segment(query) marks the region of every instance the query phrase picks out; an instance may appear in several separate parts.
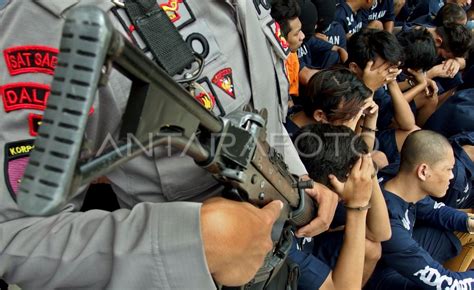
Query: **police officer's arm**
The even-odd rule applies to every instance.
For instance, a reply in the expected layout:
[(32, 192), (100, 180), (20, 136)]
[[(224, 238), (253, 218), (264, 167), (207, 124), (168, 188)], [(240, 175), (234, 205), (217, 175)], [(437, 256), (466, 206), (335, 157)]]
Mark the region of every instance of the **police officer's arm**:
[(469, 289), (474, 287), (474, 272), (453, 272), (446, 269), (432, 258), (412, 237), (409, 231), (405, 229), (400, 220), (391, 219), (392, 231), (392, 237), (389, 241), (381, 243), (383, 248), (382, 258), (385, 264), (398, 272), (407, 279), (413, 282), (421, 289), (446, 289), (456, 284), (461, 289)]
[[(207, 267), (217, 281), (231, 285), (243, 284), (251, 278), (262, 263), (264, 255), (271, 249), (270, 233), (273, 222), (279, 214), (279, 202), (275, 202), (261, 210), (247, 204), (221, 200), (216, 200), (202, 206), (197, 203), (140, 203), (131, 210), (122, 209), (111, 213), (97, 210), (80, 213), (64, 213), (46, 218), (24, 217), (2, 223), (0, 228), (2, 235), (2, 252), (0, 262), (0, 275), (7, 281), (26, 289), (81, 288), (142, 289), (213, 289), (214, 285)], [(4, 215), (13, 213), (11, 209), (3, 211)]]
[(206, 259), (209, 270), (216, 282), (228, 286), (237, 286), (242, 285), (251, 280), (258, 269), (262, 266), (265, 255), (272, 249), (271, 232), (273, 224), (278, 218), (283, 205), (282, 201), (273, 201), (260, 210), (249, 203), (236, 202), (220, 198), (215, 198), (204, 202), (201, 211), (201, 230), (204, 246)]

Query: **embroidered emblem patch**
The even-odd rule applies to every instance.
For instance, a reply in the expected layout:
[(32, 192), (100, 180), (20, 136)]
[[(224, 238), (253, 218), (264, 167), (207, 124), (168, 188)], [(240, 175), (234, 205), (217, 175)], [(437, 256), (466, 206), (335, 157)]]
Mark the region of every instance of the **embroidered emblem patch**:
[(285, 37), (283, 36), (280, 25), (275, 21), (271, 21), (268, 25), (271, 29), (276, 40), (283, 52), (287, 55), (290, 53), (289, 45)]
[(57, 54), (58, 56), (58, 49), (44, 46), (19, 46), (15, 47), (4, 49), (4, 56), (10, 75), (16, 75), (26, 73), (44, 73), (53, 75), (58, 61)]
[(0, 93), (2, 96), (3, 103), (6, 112), (23, 109), (29, 109), (44, 110), (46, 105), (47, 100), (50, 93), (50, 86), (36, 83), (14, 83), (12, 84), (8, 84), (0, 87)]
[(37, 136), (40, 125), (41, 125), (43, 116), (41, 115), (30, 113), (28, 117), (29, 129), (30, 135), (34, 137)]
[(16, 200), (16, 194), (18, 190), (20, 183), (29, 160), (29, 156), (30, 152), (34, 149), (34, 140), (33, 139), (29, 140), (25, 140), (5, 144), (5, 160), (4, 165), (5, 183), (12, 197), (12, 198)]
[[(209, 110), (214, 112), (217, 115), (224, 116), (225, 112), (222, 105), (219, 100), (218, 96), (212, 87), (211, 83), (207, 77), (204, 77), (196, 81), (200, 86), (195, 89), (194, 93), (194, 97), (205, 107)], [(204, 105), (207, 104), (211, 104), (212, 102), (212, 107)], [(203, 92), (206, 91), (209, 97)]]
[(186, 0), (167, 0), (169, 2), (160, 4), (160, 6), (166, 13), (170, 19), (175, 25), (179, 30), (186, 25), (192, 23), (195, 19), (195, 18), (190, 8), (186, 2)]
[(235, 94), (233, 80), (232, 73), (232, 69), (230, 68), (225, 68), (216, 73), (212, 80), (212, 82), (230, 96), (235, 99)]
[(214, 108), (216, 102), (215, 101), (215, 97), (211, 94), (206, 92), (202, 92), (195, 97), (207, 110), (212, 111)]

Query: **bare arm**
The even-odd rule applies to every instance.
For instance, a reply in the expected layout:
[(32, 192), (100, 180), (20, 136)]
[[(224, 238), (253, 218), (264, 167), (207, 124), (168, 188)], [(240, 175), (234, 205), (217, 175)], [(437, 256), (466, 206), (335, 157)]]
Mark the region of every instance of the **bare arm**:
[(332, 51), (336, 51), (339, 55), (342, 64), (346, 62), (348, 58), (348, 54), (346, 50), (343, 48), (336, 45), (335, 44), (332, 48)]
[(388, 21), (383, 23), (384, 29), (385, 30), (391, 33), (392, 33), (394, 26), (394, 21)]
[(340, 254), (330, 279), (326, 280), (320, 289), (335, 289), (360, 289), (362, 284), (363, 267), (364, 263), (366, 227), (367, 210), (348, 209), (363, 207), (368, 204), (372, 193), (371, 186), (372, 160), (368, 154), (359, 159), (352, 169), (348, 180), (344, 186), (343, 199), (347, 208), (346, 223), (345, 228), (344, 239)]
[(394, 80), (388, 83), (389, 92), (391, 96), (394, 109), (394, 117), (400, 129), (408, 131), (413, 129), (415, 125), (415, 118), (408, 103), (405, 99), (399, 87), (397, 82)]
[(370, 201), (372, 206), (368, 211), (367, 222), (367, 230), (366, 237), (370, 240), (376, 242), (380, 242), (385, 241), (390, 239), (391, 235), (391, 228), (386, 203), (384, 198), (379, 184), (376, 175), (372, 179), (372, 196)]
[(305, 85), (307, 85), (312, 76), (320, 70), (312, 69), (307, 67), (303, 67), (300, 71), (299, 74), (299, 78), (300, 84)]

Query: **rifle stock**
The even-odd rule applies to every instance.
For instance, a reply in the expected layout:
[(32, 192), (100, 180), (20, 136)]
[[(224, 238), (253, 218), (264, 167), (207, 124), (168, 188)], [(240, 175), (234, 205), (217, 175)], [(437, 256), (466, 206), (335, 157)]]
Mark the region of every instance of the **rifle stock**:
[[(106, 14), (97, 8), (85, 6), (71, 9), (65, 21), (56, 70), (49, 99), (30, 160), (20, 187), (18, 198), (19, 208), (31, 215), (50, 215), (59, 212), (67, 201), (69, 196), (81, 186), (109, 172), (121, 164), (143, 153), (144, 148), (170, 143), (195, 159), (197, 163), (230, 187), (240, 199), (262, 206), (275, 199), (281, 200), (285, 203), (286, 221), (298, 226), (308, 223), (315, 215), (315, 205), (304, 189), (313, 185), (297, 181), (289, 172), (281, 157), (265, 140), (265, 118), (254, 112), (236, 112), (221, 118), (216, 117), (202, 106), (178, 83), (114, 29)], [(90, 160), (79, 160), (80, 153), (88, 114), (99, 86), (105, 83), (108, 71), (113, 66), (133, 81), (132, 90), (123, 119), (122, 136), (132, 133), (141, 144), (122, 142), (116, 149)], [(235, 143), (228, 142), (231, 135)], [(149, 133), (155, 137), (150, 140)]]

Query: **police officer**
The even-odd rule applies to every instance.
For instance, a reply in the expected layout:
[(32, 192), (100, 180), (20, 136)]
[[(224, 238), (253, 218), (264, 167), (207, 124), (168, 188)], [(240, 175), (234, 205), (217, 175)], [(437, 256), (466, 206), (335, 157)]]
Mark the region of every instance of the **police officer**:
[[(65, 15), (73, 6), (93, 4), (108, 12), (115, 6), (114, 1), (99, 0), (69, 1), (50, 0), (16, 1), (0, 1), (0, 44), (4, 57), (0, 59), (0, 80), (3, 108), (0, 112), (0, 144), (4, 175), (0, 183), (0, 274), (7, 282), (17, 284), (24, 288), (76, 288), (177, 289), (211, 289), (215, 287), (214, 281), (226, 285), (240, 285), (250, 280), (261, 265), (265, 254), (271, 249), (270, 230), (280, 211), (281, 202), (272, 202), (260, 210), (248, 204), (208, 197), (219, 193), (220, 187), (205, 171), (199, 168), (187, 157), (168, 156), (162, 148), (155, 149), (152, 156), (141, 156), (122, 166), (109, 176), (120, 203), (124, 209), (110, 213), (101, 211), (75, 212), (80, 206), (83, 196), (78, 193), (62, 213), (48, 218), (28, 217), (17, 208), (16, 193), (40, 124), (57, 58), (60, 33)], [(278, 145), (293, 173), (301, 176), (306, 173), (290, 142), (282, 125), (286, 110), (288, 89), (282, 61), (286, 56), (284, 41), (276, 33), (269, 14), (269, 4), (265, 1), (170, 1), (158, 1), (185, 39), (199, 34), (197, 46), (206, 63), (200, 83), (218, 101), (209, 109), (228, 113), (250, 102), (255, 109), (268, 108), (269, 141)], [(93, 113), (89, 116), (86, 140), (94, 150), (100, 148), (109, 135), (119, 131), (119, 123), (127, 101), (130, 82), (117, 72), (112, 72), (108, 85), (100, 90), (93, 105)], [(323, 188), (308, 191), (322, 206), (318, 218), (300, 230), (299, 235), (311, 235), (328, 225), (337, 201), (335, 194)], [(206, 201), (201, 204), (188, 201)]]

